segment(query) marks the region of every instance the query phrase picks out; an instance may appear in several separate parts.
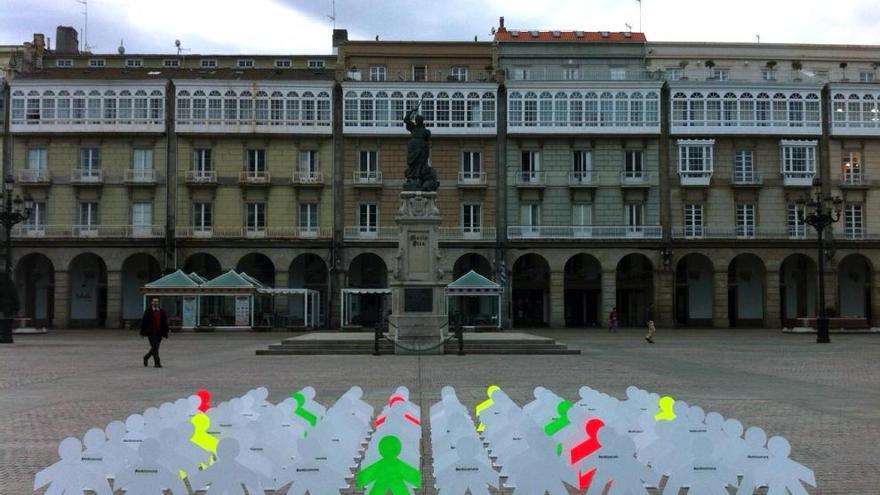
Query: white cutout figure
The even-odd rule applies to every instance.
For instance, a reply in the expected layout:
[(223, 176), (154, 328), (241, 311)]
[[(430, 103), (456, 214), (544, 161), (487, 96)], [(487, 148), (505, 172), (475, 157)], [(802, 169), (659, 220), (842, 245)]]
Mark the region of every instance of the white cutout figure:
[(511, 479), (509, 485), (514, 487), (514, 493), (518, 495), (528, 495), (543, 494), (547, 492), (551, 495), (568, 495), (565, 483), (573, 486), (577, 486), (577, 475), (566, 466), (561, 458), (556, 456), (554, 443), (538, 427), (532, 426), (525, 430), (525, 441), (528, 447), (506, 463), (506, 467), (510, 467)]
[(189, 440), (192, 434), (191, 424), (188, 436), (180, 436), (177, 429), (167, 428), (160, 431), (157, 437), (160, 445), (160, 453), (158, 457), (158, 462), (168, 470), (177, 473), (182, 472), (188, 474), (198, 471), (200, 462), (208, 462), (208, 456), (195, 457), (206, 452), (193, 445)]
[(304, 495), (307, 491), (311, 494), (320, 495), (338, 493), (340, 489), (347, 488), (350, 484), (345, 481), (351, 472), (340, 470), (329, 462), (327, 457), (321, 449), (318, 442), (308, 437), (297, 442), (298, 455), (295, 461), (284, 469), (276, 478), (276, 485), (280, 487), (293, 483), (287, 491), (287, 495)]
[(84, 449), (81, 455), (83, 466), (100, 476), (105, 478), (112, 473), (106, 466), (104, 462), (104, 452), (106, 444), (106, 436), (103, 430), (99, 428), (92, 428), (86, 432), (83, 439)]
[(105, 430), (107, 441), (104, 447), (104, 464), (109, 476), (113, 478), (128, 465), (136, 460), (137, 456), (137, 452), (122, 442), (126, 432), (125, 424), (119, 421), (113, 421), (107, 425)]
[(729, 495), (727, 485), (736, 486), (738, 481), (735, 471), (722, 464), (719, 456), (713, 456), (711, 441), (707, 438), (698, 438), (693, 444), (692, 449), (693, 457), (692, 461), (671, 473), (664, 487), (662, 495), (677, 495), (683, 486), (689, 487), (688, 493), (704, 495)]
[(237, 440), (233, 438), (223, 438), (219, 443), (217, 449), (217, 461), (205, 470), (190, 474), (189, 478), (193, 490), (197, 490), (207, 486), (209, 495), (239, 495), (245, 493), (243, 487), (251, 494), (262, 493), (263, 488), (260, 484), (261, 476), (257, 473), (253, 472), (237, 461), (240, 448)]
[(479, 438), (472, 436), (459, 438), (455, 445), (457, 459), (444, 468), (436, 473), (436, 485), (438, 489), (438, 495), (465, 495), (467, 490), (472, 495), (489, 495), (488, 486), (499, 489), (499, 475), (487, 464)]
[(146, 437), (144, 430), (145, 425), (143, 416), (139, 414), (133, 414), (126, 419), (125, 424), (126, 432), (121, 442), (128, 447), (136, 451), (139, 449), (140, 444)]
[(163, 488), (169, 490), (176, 495), (187, 495), (187, 490), (176, 470), (170, 470), (159, 462), (160, 450), (160, 442), (155, 439), (146, 439), (140, 444), (138, 452), (139, 458), (116, 478), (114, 486), (115, 490), (123, 489), (126, 495), (151, 495), (162, 493)]
[(68, 437), (59, 444), (58, 452), (61, 460), (39, 472), (35, 475), (34, 486), (35, 491), (49, 484), (46, 495), (81, 495), (84, 489), (91, 489), (98, 495), (112, 495), (108, 481), (84, 466), (81, 459), (82, 445), (78, 438)]
[(765, 446), (767, 439), (766, 434), (763, 429), (756, 427), (749, 427), (745, 433), (745, 442), (746, 446), (742, 464), (739, 466), (731, 466), (744, 477), (740, 483), (737, 495), (751, 495), (758, 486), (756, 479), (757, 475), (769, 461), (769, 452)]
[(587, 495), (598, 495), (602, 493), (608, 483), (612, 483), (608, 491), (608, 495), (636, 495), (647, 494), (645, 486), (658, 486), (660, 476), (635, 458), (635, 444), (630, 438), (616, 433), (613, 429), (606, 426), (599, 431), (599, 442), (602, 446), (599, 450), (584, 459), (581, 464), (581, 472), (588, 472), (591, 468), (596, 470), (591, 481)]
[(807, 495), (807, 490), (803, 487), (802, 482), (806, 483), (812, 487), (816, 487), (816, 481), (813, 471), (789, 458), (791, 448), (789, 443), (784, 437), (774, 436), (769, 439), (767, 447), (770, 455), (769, 461), (754, 475), (758, 485), (768, 486), (768, 495), (778, 494), (783, 495), (789, 493), (793, 495)]
[(725, 465), (730, 466), (739, 475), (743, 475), (743, 464), (745, 461), (747, 447), (745, 441), (742, 437), (743, 433), (743, 428), (742, 423), (733, 418), (725, 419), (722, 429), (723, 438), (719, 443), (721, 451), (722, 461)]

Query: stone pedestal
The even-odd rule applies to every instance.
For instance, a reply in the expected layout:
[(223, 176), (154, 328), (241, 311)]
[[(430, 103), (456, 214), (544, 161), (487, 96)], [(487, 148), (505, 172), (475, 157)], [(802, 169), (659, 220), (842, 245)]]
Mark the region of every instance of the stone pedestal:
[(440, 281), (439, 266), (439, 228), (440, 219), (435, 192), (405, 191), (400, 193), (400, 207), (395, 220), (400, 230), (399, 244), (391, 286), (392, 292), (392, 313), (389, 319), (391, 337), (399, 344), (394, 348), (397, 354), (420, 353), (443, 354), (441, 343), (448, 333), (445, 325), (448, 319), (445, 300), (445, 284)]

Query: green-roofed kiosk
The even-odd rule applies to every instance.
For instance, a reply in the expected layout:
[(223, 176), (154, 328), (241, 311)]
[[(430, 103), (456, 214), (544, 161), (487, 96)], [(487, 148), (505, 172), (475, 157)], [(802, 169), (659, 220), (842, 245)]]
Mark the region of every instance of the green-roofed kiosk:
[(180, 328), (193, 328), (197, 326), (199, 320), (198, 313), (202, 282), (198, 279), (205, 280), (197, 276), (198, 280), (180, 270), (177, 270), (145, 285), (142, 288), (144, 309), (146, 309), (150, 297), (158, 297), (162, 299), (174, 299), (174, 309), (165, 307), (173, 326), (179, 321)]
[(456, 320), (465, 327), (485, 327), (490, 326), (501, 329), (500, 306), (503, 289), (500, 285), (481, 275), (472, 270), (446, 286), (447, 312), (451, 320)]

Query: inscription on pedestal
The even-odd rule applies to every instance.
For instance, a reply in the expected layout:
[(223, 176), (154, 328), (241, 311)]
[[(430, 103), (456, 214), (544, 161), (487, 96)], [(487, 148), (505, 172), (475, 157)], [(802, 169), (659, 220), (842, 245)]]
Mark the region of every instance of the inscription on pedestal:
[(429, 250), (429, 234), (426, 232), (410, 232), (408, 240), (407, 261), (407, 270), (410, 275), (422, 275), (428, 272), (430, 267)]
[(408, 313), (415, 312), (429, 313), (433, 312), (433, 289), (429, 288), (406, 288), (403, 290), (404, 294), (404, 312)]

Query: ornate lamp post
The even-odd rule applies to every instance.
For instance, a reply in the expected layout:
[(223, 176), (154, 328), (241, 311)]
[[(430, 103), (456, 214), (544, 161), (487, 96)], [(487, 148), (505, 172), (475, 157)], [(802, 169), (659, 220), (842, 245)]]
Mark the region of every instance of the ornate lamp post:
[(838, 197), (827, 196), (820, 192), (816, 192), (815, 197), (808, 199), (803, 205), (811, 210), (809, 214), (801, 213), (800, 220), (804, 223), (811, 226), (816, 230), (818, 237), (818, 260), (819, 308), (817, 322), (817, 343), (830, 343), (829, 324), (826, 312), (825, 303), (824, 268), (825, 255), (824, 236), (825, 229), (834, 223), (840, 220), (842, 200)]
[(30, 197), (26, 197), (23, 201), (19, 195), (13, 201), (12, 194), (15, 181), (12, 175), (7, 175), (3, 183), (3, 196), (4, 200), (0, 206), (0, 223), (4, 227), (6, 236), (5, 255), (5, 274), (11, 278), (11, 231), (14, 226), (28, 219), (33, 208), (33, 201)]

